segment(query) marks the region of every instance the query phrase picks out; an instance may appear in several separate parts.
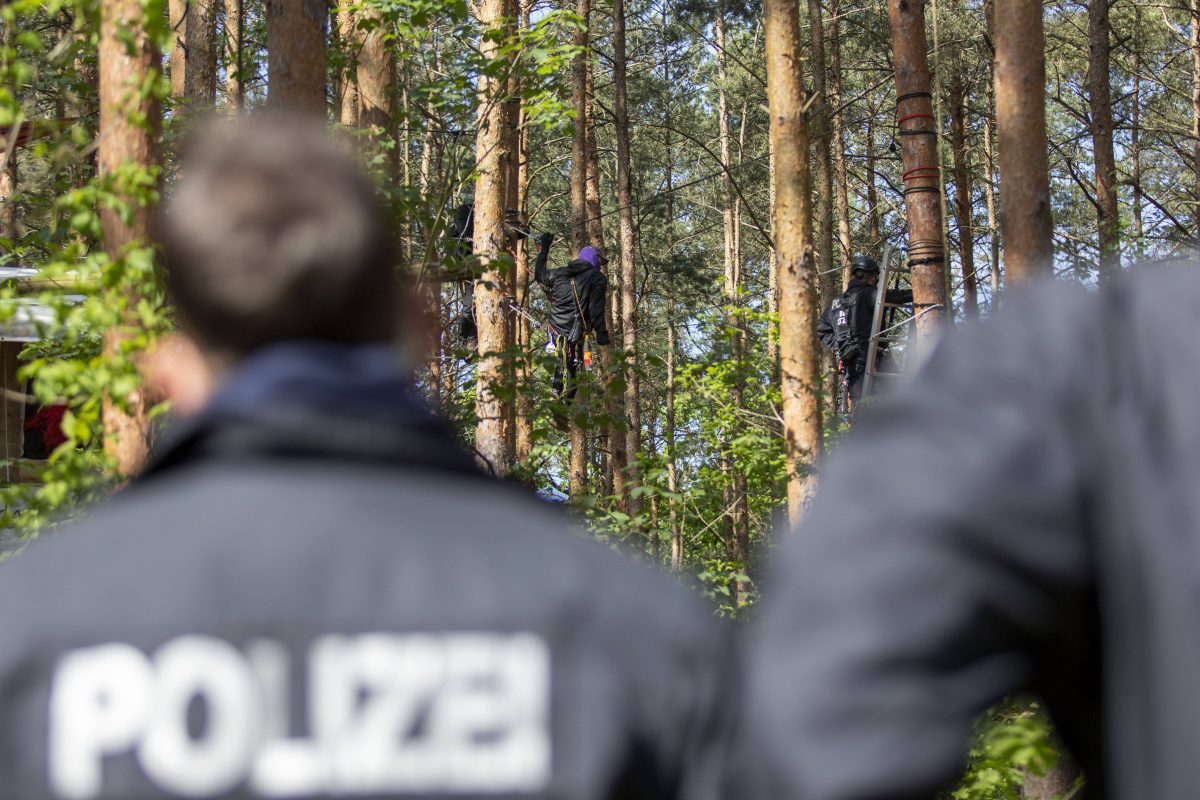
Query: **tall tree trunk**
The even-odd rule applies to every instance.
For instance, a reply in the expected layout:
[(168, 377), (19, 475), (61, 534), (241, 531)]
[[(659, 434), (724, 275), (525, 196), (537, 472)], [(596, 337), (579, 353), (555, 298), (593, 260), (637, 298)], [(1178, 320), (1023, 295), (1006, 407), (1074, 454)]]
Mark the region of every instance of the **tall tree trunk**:
[(1144, 255), (1143, 193), (1141, 183), (1140, 118), (1142, 72), (1141, 41), (1142, 30), (1141, 19), (1141, 6), (1134, 6), (1135, 19), (1132, 45), (1134, 62), (1133, 67), (1133, 83), (1131, 97), (1131, 119), (1130, 146), (1132, 189), (1133, 220), (1134, 224), (1133, 230), (1136, 258), (1140, 260)]
[(229, 107), (240, 113), (245, 107), (243, 70), (245, 17), (244, 12), (244, 0), (225, 0), (226, 94), (226, 101)]
[(989, 260), (991, 295), (991, 301), (993, 310), (997, 307), (1001, 290), (1000, 247), (1000, 236), (997, 219), (995, 196), (994, 167), (995, 150), (993, 145), (991, 111), (995, 107), (994, 99), (989, 96), (989, 112), (984, 114), (983, 127), (985, 197), (989, 234)]
[(955, 212), (959, 237), (959, 253), (963, 279), (964, 303), (966, 316), (970, 318), (978, 315), (977, 283), (974, 261), (973, 206), (970, 165), (966, 141), (966, 131), (968, 110), (965, 81), (961, 67), (950, 82), (949, 93), (951, 124), (951, 142), (955, 181)]
[[(518, 461), (528, 460), (533, 448), (533, 416), (532, 375), (530, 362), (531, 330), (528, 317), (530, 297), (529, 240), (523, 240), (517, 252), (515, 282), (515, 300), (522, 313), (516, 317), (516, 345), (521, 355), (521, 373), (519, 377), (516, 407), (515, 432), (516, 457)], [(517, 172), (516, 187), (516, 210), (523, 223), (528, 221), (529, 162), (528, 158), (529, 134), (524, 117), (524, 109), (519, 107), (515, 162)], [(520, 27), (527, 30), (530, 25), (530, 14), (531, 0), (518, 0)]]
[(995, 0), (995, 91), (1000, 174), (1001, 226), (1007, 279), (1014, 284), (1050, 274), (1053, 259), (1045, 104), (1045, 66), (1043, 8), (1040, 0)]
[[(501, 393), (496, 393), (506, 378), (505, 353), (509, 313), (504, 303), (505, 278), (501, 259), (506, 250), (505, 211), (508, 158), (504, 107), (505, 83), (496, 74), (482, 73), (479, 78), (479, 106), (476, 142), (476, 181), (474, 223), (474, 253), (483, 263), (483, 271), (474, 287), (475, 318), (478, 332), (478, 360), (476, 374), (476, 452), (484, 468), (498, 476), (505, 475), (512, 466), (513, 456), (505, 423), (507, 418)], [(503, 32), (507, 0), (483, 0), (480, 7), (480, 22), (489, 29)], [(502, 40), (489, 36), (483, 38), (482, 55), (488, 61), (501, 58)]]
[[(675, 246), (674, 183), (674, 154), (672, 140), (672, 96), (673, 78), (669, 45), (664, 44), (663, 68), (664, 84), (667, 88), (664, 100), (664, 134), (665, 164), (664, 187), (666, 232), (666, 314), (667, 334), (665, 412), (664, 436), (667, 471), (668, 517), (671, 545), (671, 569), (676, 572), (682, 569), (684, 558), (683, 539), (676, 498), (679, 490), (676, 440), (676, 377), (675, 280), (674, 250)], [(667, 24), (667, 7), (665, 3), (662, 10), (664, 30)]]
[[(869, 106), (867, 116), (866, 165), (867, 173), (866, 199), (868, 208), (868, 237), (870, 244), (869, 250), (877, 255), (881, 255), (881, 239), (880, 216), (878, 201), (875, 144), (875, 129), (874, 120), (877, 109)], [(850, 276), (848, 267), (843, 276), (847, 282)]]
[(215, 105), (217, 66), (216, 28), (216, 0), (170, 0), (169, 7), (170, 22), (173, 30), (173, 43), (170, 66), (172, 94), (181, 101), (183, 106), (201, 109)]
[[(841, 290), (836, 273), (830, 272), (833, 268), (833, 207), (830, 109), (827, 92), (825, 50), (821, 0), (807, 0), (810, 38), (810, 62), (813, 93), (810, 134), (815, 156), (815, 184), (817, 231), (816, 242), (819, 272), (824, 274), (821, 280), (821, 308), (827, 308), (835, 294)], [(836, 366), (831, 359), (831, 382), (836, 385)]]
[(272, 106), (300, 112), (326, 116), (326, 79), (327, 61), (325, 35), (325, 25), (328, 15), (325, 0), (267, 0), (268, 80), (268, 100)]
[[(770, 227), (771, 242), (767, 250), (768, 280), (768, 312), (773, 320), (778, 320), (779, 303), (778, 258), (776, 248), (774, 244), (776, 236), (775, 221), (775, 175), (776, 171), (774, 147), (768, 136), (768, 206), (770, 214)], [(777, 377), (779, 364), (778, 329), (776, 324), (776, 329), (772, 331), (767, 343), (767, 358), (773, 377)]]
[(346, 56), (345, 64), (340, 69), (335, 97), (339, 122), (344, 126), (355, 128), (359, 127), (361, 107), (358, 83), (358, 71), (355, 65), (363, 45), (363, 34), (358, 28), (358, 11), (354, 5), (347, 3), (337, 9), (338, 36)]
[(789, 0), (764, 0), (768, 108), (770, 113), (770, 137), (775, 151), (775, 242), (777, 250), (780, 299), (780, 341), (782, 397), (788, 483), (789, 518), (794, 526), (808, 507), (815, 484), (814, 472), (822, 447), (820, 359), (814, 327), (820, 312), (818, 301), (818, 278), (813, 251), (809, 194), (808, 133), (804, 115), (805, 93), (801, 69), (805, 51), (801, 43), (798, 6)]
[(1193, 64), (1192, 109), (1193, 159), (1193, 201), (1195, 205), (1194, 220), (1195, 230), (1193, 236), (1195, 242), (1200, 242), (1200, 0), (1191, 0), (1190, 6), (1191, 14), (1190, 41)]
[(840, 0), (832, 0), (830, 7), (829, 53), (830, 57), (829, 80), (829, 102), (832, 112), (833, 145), (832, 149), (836, 187), (835, 199), (836, 205), (839, 249), (843, 274), (849, 271), (853, 254), (852, 249), (849, 209), (849, 185), (844, 136), (844, 113), (842, 107), (842, 85), (840, 23)]
[(1120, 268), (1120, 221), (1117, 195), (1110, 79), (1110, 52), (1108, 0), (1089, 0), (1088, 8), (1089, 26), (1089, 93), (1091, 114), (1100, 254), (1100, 272), (1102, 280), (1113, 277)]
[[(627, 424), (625, 446), (627, 485), (637, 488), (641, 483), (638, 455), (641, 448), (640, 390), (637, 363), (638, 318), (636, 288), (636, 266), (634, 262), (634, 227), (631, 173), (630, 128), (627, 93), (626, 25), (624, 0), (614, 0), (613, 10), (614, 84), (614, 100), (617, 177), (618, 229), (621, 281), (621, 300), (623, 343), (625, 354), (625, 417)], [(626, 504), (628, 515), (636, 520), (641, 512), (641, 500), (630, 492)]]
[(897, 95), (898, 133), (901, 143), (906, 213), (909, 232), (909, 252), (918, 340), (922, 352), (928, 351), (928, 341), (936, 335), (948, 307), (946, 288), (941, 207), (943, 188), (940, 182), (937, 123), (932, 111), (931, 85), (925, 34), (924, 0), (889, 0)]
[[(148, 169), (158, 168), (159, 160), (158, 144), (161, 115), (157, 97), (141, 90), (160, 68), (160, 58), (140, 0), (102, 0), (100, 5), (99, 66), (100, 126), (98, 164), (100, 176), (110, 175), (131, 164)], [(103, 409), (104, 444), (106, 453), (113, 458), (121, 475), (132, 475), (141, 467), (148, 451), (148, 403), (140, 391), (135, 390), (118, 402), (106, 396)], [(106, 250), (112, 259), (121, 259), (130, 248), (149, 242), (151, 209), (126, 195), (118, 199), (132, 205), (131, 214), (123, 215), (115, 208), (104, 208), (100, 211)], [(122, 322), (105, 332), (103, 349), (107, 359), (120, 359), (131, 331), (137, 327), (134, 317), (140, 297), (127, 296)]]
[[(577, 254), (588, 242), (588, 200), (587, 195), (589, 159), (588, 154), (588, 30), (591, 6), (590, 0), (577, 0), (576, 11), (583, 24), (574, 31), (573, 43), (579, 49), (572, 65), (572, 100), (576, 114), (573, 139), (570, 202), (571, 232), (572, 238), (571, 255)], [(581, 500), (586, 495), (587, 469), (587, 436), (576, 411), (586, 398), (577, 394), (571, 414), (570, 435), (571, 444), (570, 465), (570, 496), (573, 501)], [(580, 380), (580, 392), (584, 390), (586, 381)]]
[(388, 34), (381, 11), (367, 3), (362, 10), (362, 20), (368, 24), (369, 30), (356, 36), (362, 43), (357, 62), (357, 81), (359, 112), (359, 126), (367, 130), (369, 139), (377, 151), (383, 150), (387, 174), (393, 178), (397, 177), (400, 149), (396, 139), (393, 105), (395, 90), (395, 67), (394, 46), (388, 42)]

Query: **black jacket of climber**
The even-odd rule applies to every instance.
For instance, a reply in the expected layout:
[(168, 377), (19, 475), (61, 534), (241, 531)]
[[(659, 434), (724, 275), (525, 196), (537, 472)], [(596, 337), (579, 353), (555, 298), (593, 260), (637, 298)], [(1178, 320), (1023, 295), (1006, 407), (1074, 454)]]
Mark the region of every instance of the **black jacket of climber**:
[[(859, 347), (865, 353), (865, 347), (871, 337), (871, 326), (878, 289), (862, 278), (855, 277), (850, 280), (844, 293), (834, 300), (834, 304), (840, 302), (849, 304), (850, 336), (850, 345)], [(837, 351), (835, 316), (834, 308), (832, 304), (820, 317), (817, 327), (818, 337), (827, 348)], [(887, 302), (894, 304), (912, 303), (912, 290), (888, 289), (886, 297)]]
[(585, 326), (595, 331), (596, 344), (609, 345), (605, 308), (608, 282), (604, 273), (592, 263), (581, 258), (572, 261), (562, 268), (550, 270), (546, 269), (549, 247), (543, 247), (539, 252), (535, 266), (535, 280), (546, 289), (550, 300), (550, 321), (556, 333), (571, 342), (582, 340)]
[(977, 714), (999, 700), (1027, 690), (1038, 694), (1086, 774), (1089, 799), (1196, 798), (1200, 729), (1200, 494), (1199, 352), (1190, 333), (1200, 314), (1200, 270), (1195, 262), (1141, 266), (1094, 291), (1047, 282), (1012, 294), (995, 317), (948, 335), (913, 380), (864, 410), (854, 430), (822, 468), (820, 489), (797, 534), (778, 549), (774, 579), (766, 582), (752, 644), (745, 746), (754, 760), (753, 775), (772, 778), (761, 793), (739, 783), (739, 798), (839, 800), (933, 797), (960, 776)]

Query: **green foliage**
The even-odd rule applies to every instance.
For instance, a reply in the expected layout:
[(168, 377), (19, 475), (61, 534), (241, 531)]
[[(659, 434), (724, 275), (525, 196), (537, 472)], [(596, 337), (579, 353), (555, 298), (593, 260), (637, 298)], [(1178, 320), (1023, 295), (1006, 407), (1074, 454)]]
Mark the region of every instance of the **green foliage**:
[(969, 755), (968, 770), (959, 785), (949, 796), (955, 800), (1019, 800), (1027, 771), (1042, 775), (1055, 765), (1058, 755), (1049, 725), (1034, 703), (1024, 699), (1004, 702), (981, 716), (977, 723), (976, 738)]

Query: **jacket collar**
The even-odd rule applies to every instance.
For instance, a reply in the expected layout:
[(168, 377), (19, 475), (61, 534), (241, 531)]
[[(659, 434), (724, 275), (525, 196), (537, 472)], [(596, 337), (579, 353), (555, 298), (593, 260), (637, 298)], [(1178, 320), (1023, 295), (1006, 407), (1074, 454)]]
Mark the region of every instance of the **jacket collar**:
[(305, 458), (365, 462), (440, 469), (481, 475), (446, 424), (434, 417), (419, 398), (392, 350), (383, 345), (350, 347), (320, 342), (290, 342), (271, 346), (248, 358), (217, 392), (207, 408), (193, 418), (180, 421), (155, 454), (142, 476), (146, 480), (177, 467), (211, 459)]

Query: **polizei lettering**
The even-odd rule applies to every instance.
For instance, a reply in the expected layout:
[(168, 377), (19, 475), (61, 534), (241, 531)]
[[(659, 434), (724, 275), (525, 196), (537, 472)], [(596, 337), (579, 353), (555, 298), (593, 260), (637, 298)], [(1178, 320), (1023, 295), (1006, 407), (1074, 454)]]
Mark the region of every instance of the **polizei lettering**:
[(132, 754), (148, 780), (165, 792), (187, 797), (212, 797), (243, 787), (262, 797), (332, 794), (509, 793), (541, 791), (548, 783), (551, 767), (549, 724), (550, 654), (544, 640), (531, 634), (381, 634), (331, 635), (316, 639), (307, 653), (307, 730), (298, 735), (289, 718), (289, 653), (278, 641), (258, 640), (240, 650), (222, 639), (192, 635), (170, 640), (150, 656), (127, 644), (111, 643), (69, 652), (57, 664), (50, 693), (48, 762), (50, 787), (60, 797), (82, 800), (105, 797), (105, 759)]

